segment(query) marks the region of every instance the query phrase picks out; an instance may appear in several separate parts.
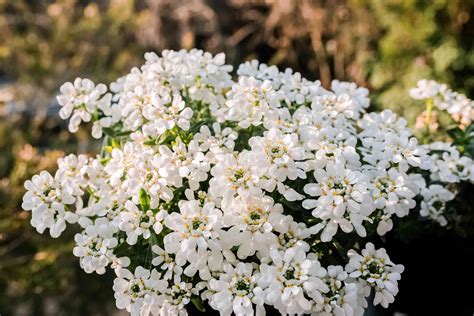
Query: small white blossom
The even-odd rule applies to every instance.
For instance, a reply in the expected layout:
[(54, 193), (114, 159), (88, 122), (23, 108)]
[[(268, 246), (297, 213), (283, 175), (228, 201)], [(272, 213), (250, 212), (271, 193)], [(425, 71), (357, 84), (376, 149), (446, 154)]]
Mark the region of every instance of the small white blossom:
[(164, 273), (162, 278), (165, 280), (171, 279), (173, 275), (178, 275), (178, 276), (182, 275), (183, 271), (182, 267), (176, 264), (173, 257), (163, 249), (157, 245), (152, 245), (152, 251), (157, 255), (152, 259), (152, 264), (159, 267)]
[(474, 183), (474, 164), (471, 158), (461, 155), (455, 147), (445, 143), (435, 142), (426, 147), (431, 151), (430, 156), (430, 178), (434, 181), (439, 181), (447, 183), (458, 183), (462, 181), (466, 181)]
[(127, 237), (126, 242), (131, 245), (136, 245), (139, 236), (141, 236), (145, 239), (150, 239), (153, 230), (154, 234), (159, 234), (163, 228), (162, 222), (165, 218), (167, 213), (163, 210), (161, 210), (155, 213), (153, 210), (139, 208), (136, 204), (131, 201), (127, 201), (125, 204), (125, 210), (120, 213), (118, 228), (126, 233)]
[(439, 110), (445, 110), (452, 116), (454, 120), (458, 122), (463, 126), (471, 124), (474, 119), (474, 101), (470, 100), (464, 95), (453, 91), (448, 88), (447, 85), (438, 83), (436, 81), (423, 79), (417, 82), (417, 87), (410, 90), (410, 95), (413, 99), (422, 100), (430, 100)]
[(284, 100), (282, 93), (273, 90), (271, 83), (268, 81), (261, 82), (252, 77), (240, 77), (238, 84), (234, 84), (228, 96), (228, 100), (225, 104), (225, 107), (221, 108), (216, 114), (218, 119), (223, 120), (236, 121), (241, 128), (247, 128), (251, 125), (256, 126), (263, 124), (264, 117), (274, 116), (275, 110), (280, 107), (280, 103)]
[(426, 188), (422, 189), (421, 194), (423, 199), (420, 206), (420, 215), (427, 217), (437, 222), (442, 226), (446, 226), (448, 224), (447, 220), (445, 216), (446, 208), (446, 203), (454, 199), (455, 198), (455, 194), (442, 186), (437, 184), (433, 184)]
[(78, 218), (75, 213), (69, 211), (69, 207), (73, 205), (76, 201), (75, 192), (71, 192), (68, 188), (63, 186), (57, 178), (53, 178), (48, 172), (42, 171), (39, 175), (35, 175), (32, 179), (25, 182), (25, 187), (27, 190), (23, 198), (22, 208), (32, 212), (31, 225), (36, 228), (39, 233), (43, 233), (48, 228), (52, 237), (57, 238), (66, 229), (66, 222), (72, 223), (76, 222)]
[(222, 197), (224, 207), (230, 203), (235, 196), (239, 194), (244, 195), (251, 193), (256, 194), (260, 191), (257, 186), (260, 180), (261, 171), (256, 168), (252, 153), (250, 152), (243, 152), (236, 157), (232, 154), (225, 154), (222, 158), (211, 170), (211, 174), (213, 177), (209, 182), (210, 187), (209, 191), (214, 198)]
[(234, 246), (238, 246), (237, 257), (241, 259), (254, 255), (257, 250), (267, 255), (269, 248), (277, 244), (277, 237), (273, 231), (273, 226), (278, 225), (283, 219), (282, 213), (283, 211), (282, 205), (274, 203), (272, 198), (265, 196), (252, 196), (247, 198), (241, 197), (233, 200), (232, 204), (223, 209), (224, 211), (223, 224), (231, 228), (222, 236), (222, 241), (230, 248)]
[(290, 248), (284, 252), (273, 250), (270, 253), (272, 264), (262, 264), (260, 267), (260, 274), (258, 280), (258, 284), (264, 291), (265, 303), (272, 305), (282, 314), (299, 314), (310, 313), (313, 307), (313, 301), (323, 303), (323, 298), (322, 293), (327, 292), (329, 289), (322, 279), (327, 273), (325, 269), (321, 267), (319, 261), (307, 258), (306, 254), (303, 250)]
[(180, 277), (175, 277), (172, 284), (167, 287), (165, 291), (163, 291), (164, 296), (164, 300), (158, 314), (161, 315), (168, 315), (187, 316), (188, 314), (185, 308), (186, 305), (190, 302), (191, 296), (193, 293), (193, 287), (192, 283), (187, 283), (182, 281)]
[(255, 157), (256, 169), (265, 170), (264, 174), (268, 179), (264, 186), (265, 190), (272, 192), (278, 184), (284, 182), (287, 178), (294, 181), (298, 178), (306, 178), (306, 174), (304, 170), (304, 166), (297, 162), (305, 159), (305, 149), (298, 143), (298, 134), (283, 134), (277, 129), (271, 129), (265, 132), (263, 137), (253, 137), (249, 140), (249, 144)]
[(186, 106), (180, 95), (172, 95), (174, 96), (167, 95), (163, 96), (153, 95), (149, 103), (144, 106), (142, 114), (146, 121), (142, 128), (144, 136), (153, 137), (162, 135), (167, 130), (173, 129), (176, 126), (184, 130), (188, 130), (190, 127), (190, 120), (193, 114), (192, 109)]
[(202, 208), (196, 200), (188, 201), (182, 200), (179, 204), (180, 212), (171, 213), (165, 220), (165, 225), (173, 231), (166, 235), (164, 239), (165, 250), (169, 253), (175, 254), (175, 261), (180, 266), (184, 266), (187, 262), (191, 264), (183, 271), (185, 275), (192, 276), (199, 270), (200, 276), (206, 278), (209, 273), (208, 260), (216, 260), (222, 257), (217, 241), (222, 223), (222, 212), (214, 207), (213, 203), (206, 203)]
[(256, 278), (256, 272), (251, 264), (247, 263), (239, 262), (235, 267), (229, 264), (224, 265), (222, 274), (220, 274), (219, 279), (211, 279), (209, 282), (210, 289), (215, 292), (212, 296), (209, 302), (214, 309), (219, 311), (221, 315), (226, 315), (230, 316), (232, 312), (239, 316), (250, 315), (265, 315), (263, 304), (264, 303), (263, 292), (257, 285)]
[(212, 133), (209, 127), (205, 126), (201, 126), (199, 133), (194, 134), (194, 139), (199, 145), (200, 150), (206, 153), (206, 158), (210, 161), (208, 162), (216, 163), (220, 160), (223, 154), (230, 153), (233, 151), (238, 134), (229, 127), (222, 129), (220, 123), (213, 123), (212, 128)]
[(324, 221), (325, 227), (321, 236), (321, 241), (330, 241), (337, 231), (339, 226), (345, 232), (351, 232), (354, 228), (361, 237), (365, 236), (366, 232), (362, 224), (374, 210), (373, 201), (369, 193), (367, 180), (361, 173), (347, 169), (341, 164), (330, 164), (324, 169), (319, 169), (314, 172), (314, 177), (317, 183), (310, 183), (304, 186), (304, 192), (311, 196), (318, 198), (316, 199), (307, 199), (303, 201), (303, 207), (307, 209), (312, 209), (312, 215)]
[[(111, 94), (106, 94), (108, 88), (103, 84), (95, 85), (91, 80), (87, 79), (76, 78), (74, 83), (68, 82), (62, 85), (60, 89), (61, 93), (57, 98), (58, 103), (62, 107), (59, 114), (62, 119), (68, 119), (70, 116), (69, 127), (69, 131), (73, 133), (77, 132), (79, 126), (82, 121), (87, 122), (95, 120), (92, 135), (96, 138), (102, 137), (102, 127), (109, 127), (112, 123), (117, 121), (117, 115), (114, 114), (115, 108), (111, 106)], [(100, 115), (104, 116), (101, 118), (94, 118)]]
[(133, 273), (126, 269), (119, 269), (116, 271), (117, 277), (114, 281), (113, 288), (115, 292), (116, 304), (117, 308), (122, 309), (126, 309), (133, 316), (147, 316), (151, 314), (155, 314), (156, 305), (161, 305), (161, 299), (158, 292), (164, 292), (167, 286), (167, 282), (160, 280), (160, 274), (155, 270), (150, 271), (140, 266), (138, 266)]
[(75, 235), (76, 246), (73, 250), (74, 255), (80, 258), (80, 263), (85, 272), (90, 273), (95, 272), (99, 274), (104, 274), (109, 263), (116, 259), (113, 250), (118, 244), (118, 240), (114, 237), (114, 233), (118, 230), (105, 218), (98, 218), (94, 224), (94, 225), (87, 226), (83, 233)]
[(315, 305), (313, 311), (319, 313), (317, 314), (326, 316), (333, 315), (358, 315), (362, 316), (363, 312), (363, 309), (359, 307), (358, 300), (357, 286), (353, 283), (348, 283), (348, 273), (344, 270), (342, 266), (331, 266), (333, 265), (327, 267), (327, 274), (324, 280), (329, 287), (329, 291), (323, 294), (324, 299), (324, 303)]
[(361, 281), (365, 284), (375, 289), (374, 305), (380, 304), (384, 307), (388, 307), (388, 305), (394, 301), (394, 297), (398, 292), (398, 282), (404, 269), (403, 265), (395, 265), (390, 259), (383, 248), (376, 250), (372, 243), (367, 243), (365, 248), (359, 255), (355, 250), (350, 250), (348, 253), (350, 260), (345, 270), (350, 273), (350, 277)]

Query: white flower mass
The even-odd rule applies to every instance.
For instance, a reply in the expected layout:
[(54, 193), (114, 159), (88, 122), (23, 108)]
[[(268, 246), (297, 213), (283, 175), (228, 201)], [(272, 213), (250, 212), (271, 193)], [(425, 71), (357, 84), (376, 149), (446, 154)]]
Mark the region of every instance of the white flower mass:
[(420, 100), (430, 100), (439, 110), (445, 110), (457, 121), (461, 124), (466, 126), (470, 124), (474, 121), (474, 101), (470, 100), (464, 95), (453, 91), (448, 88), (447, 85), (438, 83), (436, 81), (423, 79), (417, 82), (417, 87), (410, 90), (410, 96), (415, 99)]
[[(41, 233), (48, 229), (52, 237), (58, 237), (69, 224), (77, 223), (83, 230), (75, 238), (74, 252), (85, 272), (103, 274), (109, 266), (117, 273), (113, 287), (118, 308), (125, 309), (133, 315), (187, 315), (186, 304), (215, 309), (222, 315), (263, 315), (270, 306), (282, 314), (343, 315), (362, 315), (372, 288), (375, 293), (374, 303), (386, 307), (394, 301), (403, 267), (392, 263), (384, 248), (377, 249), (365, 239), (374, 234), (383, 235), (393, 228), (393, 218), (407, 216), (420, 203), (421, 215), (445, 225), (444, 209), (454, 195), (443, 184), (474, 180), (473, 163), (448, 144), (420, 145), (402, 118), (387, 110), (380, 113), (366, 113), (369, 106), (368, 90), (352, 83), (333, 81), (332, 90), (323, 89), (318, 81), (309, 81), (297, 73), (252, 61), (240, 65), (234, 78), (223, 54), (214, 55), (198, 50), (145, 54), (146, 63), (107, 87), (81, 78), (61, 86), (58, 102), (61, 106), (60, 117), (69, 120), (69, 130), (74, 133), (82, 122), (91, 122), (93, 138), (103, 138), (103, 153), (94, 157), (70, 155), (60, 160), (55, 176), (44, 171), (25, 183), (24, 209), (32, 212), (31, 224)], [(440, 106), (446, 106), (438, 95), (445, 90), (426, 82), (411, 92), (415, 98), (437, 97)], [(460, 119), (468, 120), (468, 112), (459, 104)], [(342, 240), (353, 240), (352, 245), (340, 244)], [(426, 181), (421, 175), (426, 172), (431, 173)]]

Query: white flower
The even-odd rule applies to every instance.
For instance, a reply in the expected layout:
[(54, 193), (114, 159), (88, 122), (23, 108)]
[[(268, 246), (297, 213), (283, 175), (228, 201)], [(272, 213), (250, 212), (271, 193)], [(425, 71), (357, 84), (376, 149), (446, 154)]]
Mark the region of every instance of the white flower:
[(68, 155), (68, 156), (58, 159), (57, 163), (58, 165), (58, 169), (55, 176), (59, 178), (65, 187), (74, 188), (73, 191), (78, 192), (83, 191), (83, 188), (87, 186), (87, 181), (84, 177), (83, 170), (88, 164), (89, 160), (86, 155), (81, 155), (77, 156), (73, 154)]
[(251, 264), (247, 263), (239, 262), (235, 267), (229, 264), (224, 265), (222, 274), (220, 274), (219, 279), (211, 279), (209, 282), (209, 287), (214, 293), (209, 301), (212, 308), (219, 311), (221, 315), (231, 315), (233, 311), (237, 315), (254, 315), (254, 305), (256, 305), (256, 315), (265, 315), (263, 304), (264, 303), (262, 290), (257, 285), (255, 276), (256, 272)]
[(199, 147), (202, 152), (206, 152), (206, 157), (210, 163), (217, 163), (220, 159), (223, 154), (230, 153), (234, 150), (235, 142), (238, 136), (237, 132), (234, 131), (229, 127), (222, 129), (220, 123), (213, 123), (212, 126), (213, 131), (211, 132), (210, 128), (207, 125), (201, 126), (199, 133), (194, 134), (194, 139), (199, 145)]
[(176, 264), (173, 258), (163, 249), (157, 245), (152, 245), (152, 251), (157, 255), (152, 259), (152, 264), (159, 267), (164, 273), (162, 278), (165, 280), (171, 279), (173, 275), (182, 275), (183, 271), (182, 267)]
[(62, 185), (58, 179), (52, 177), (47, 171), (42, 171), (39, 175), (35, 175), (32, 179), (25, 182), (25, 187), (27, 190), (23, 198), (22, 208), (32, 212), (31, 225), (36, 228), (39, 233), (43, 233), (48, 227), (53, 238), (57, 238), (66, 229), (66, 222), (72, 223), (76, 222), (78, 218), (75, 213), (69, 211), (69, 207), (76, 202), (76, 197), (72, 194), (79, 194), (82, 192), (72, 192)]
[(164, 300), (158, 314), (156, 315), (173, 315), (184, 316), (188, 315), (185, 306), (190, 302), (191, 296), (194, 293), (195, 294), (192, 283), (187, 283), (182, 281), (180, 277), (175, 277), (171, 286), (168, 285), (165, 291), (163, 291), (164, 296)]
[(278, 68), (274, 65), (269, 66), (263, 63), (261, 63), (257, 60), (251, 60), (253, 61), (248, 61), (244, 63), (240, 64), (237, 70), (237, 74), (240, 76), (253, 77), (257, 79), (262, 81), (266, 80), (271, 81), (275, 89), (279, 89), (281, 84), (280, 79), (280, 73)]
[(362, 237), (366, 235), (365, 229), (362, 225), (362, 222), (367, 219), (374, 209), (372, 200), (369, 193), (367, 180), (362, 173), (347, 169), (341, 164), (330, 164), (324, 169), (319, 169), (314, 172), (314, 177), (317, 183), (310, 183), (304, 186), (304, 192), (319, 199), (306, 199), (303, 203), (303, 207), (307, 209), (312, 209), (312, 215), (317, 218), (321, 219), (326, 225), (321, 236), (321, 241), (330, 241), (337, 231), (339, 226), (345, 232), (350, 232), (355, 228), (358, 234)]
[(131, 261), (129, 257), (118, 257), (114, 256), (112, 259), (110, 267), (116, 272), (122, 269), (126, 268), (130, 265)]
[(139, 236), (141, 236), (145, 239), (150, 239), (153, 230), (154, 234), (159, 234), (163, 228), (162, 222), (165, 218), (167, 213), (163, 209), (155, 213), (153, 210), (141, 209), (134, 203), (128, 200), (125, 204), (125, 209), (120, 214), (119, 222), (118, 226), (120, 230), (126, 232), (127, 236), (126, 242), (131, 245), (136, 245)]
[(303, 164), (296, 162), (305, 159), (305, 149), (299, 145), (297, 134), (282, 134), (280, 130), (276, 129), (271, 129), (265, 132), (263, 137), (252, 137), (249, 142), (252, 152), (255, 155), (257, 168), (265, 170), (264, 175), (269, 178), (264, 186), (270, 192), (274, 190), (278, 183), (283, 183), (286, 179), (295, 180), (298, 178), (306, 178)]
[(160, 94), (161, 90), (159, 87), (153, 87), (147, 84), (147, 75), (143, 73), (137, 68), (133, 68), (130, 74), (123, 78), (121, 78), (115, 83), (111, 85), (111, 90), (117, 93), (114, 98), (117, 99), (120, 110), (120, 119), (124, 126), (125, 130), (131, 131), (135, 131), (141, 128), (145, 120), (143, 116), (143, 109), (151, 103), (152, 94)]
[(461, 155), (456, 147), (445, 143), (435, 142), (426, 147), (427, 149), (432, 151), (430, 154), (431, 167), (430, 165), (430, 177), (432, 181), (439, 181), (447, 183), (458, 183), (462, 181), (468, 181), (474, 184), (474, 164), (471, 158)]
[(304, 223), (295, 222), (292, 216), (286, 216), (276, 224), (273, 228), (278, 234), (279, 249), (284, 250), (292, 248), (299, 248), (306, 252), (309, 251), (310, 247), (304, 239), (308, 238), (310, 235), (318, 233), (321, 229), (323, 225), (316, 225), (308, 229)]
[(143, 107), (143, 116), (147, 122), (143, 125), (142, 129), (145, 136), (154, 137), (162, 135), (167, 130), (173, 129), (176, 126), (184, 130), (188, 130), (190, 127), (190, 120), (193, 114), (192, 109), (186, 106), (180, 95), (172, 95), (174, 96), (167, 95), (163, 96), (153, 95), (150, 102)]
[[(133, 275), (128, 269), (120, 269), (116, 270), (117, 277), (114, 281), (113, 289), (115, 292), (116, 304), (118, 309), (126, 309), (133, 316), (148, 316), (157, 308), (156, 305), (161, 305), (162, 298), (159, 297), (159, 292), (164, 292), (167, 286), (167, 282), (160, 279), (159, 273), (155, 270), (150, 271), (138, 265)], [(153, 314), (157, 315), (154, 311)]]
[(265, 117), (275, 115), (275, 109), (279, 108), (280, 104), (283, 100), (283, 94), (273, 90), (271, 83), (268, 81), (259, 81), (252, 77), (240, 77), (239, 82), (233, 85), (231, 90), (228, 95), (228, 100), (223, 108), (219, 109), (216, 115), (218, 119), (223, 120), (236, 121), (241, 128), (247, 128), (251, 125), (256, 126), (262, 124)]
[(206, 160), (204, 155), (197, 143), (195, 141), (191, 141), (187, 146), (183, 143), (179, 142), (173, 146), (171, 159), (173, 164), (176, 166), (180, 176), (187, 179), (191, 190), (199, 190), (199, 183), (207, 180), (210, 167), (210, 163)]
[[(62, 106), (59, 114), (62, 119), (67, 119), (71, 117), (69, 124), (69, 131), (73, 133), (77, 131), (81, 121), (88, 122), (92, 120), (94, 116), (100, 114), (96, 111), (100, 110), (102, 115), (112, 115), (111, 98), (111, 94), (106, 94), (108, 88), (103, 84), (99, 84), (96, 86), (91, 80), (87, 79), (76, 78), (74, 83), (68, 82), (62, 85), (60, 89), (61, 93), (57, 98), (58, 103)], [(93, 136), (99, 139), (102, 135), (101, 129), (97, 126), (104, 127), (109, 127), (112, 122), (112, 118), (105, 118), (97, 122), (98, 125), (94, 124)]]
[(385, 234), (393, 229), (393, 222), (391, 218), (391, 215), (387, 214), (382, 214), (379, 219), (379, 222), (376, 229), (377, 233), (381, 236), (384, 236)]
[(395, 214), (400, 217), (408, 215), (409, 210), (415, 207), (416, 204), (414, 200), (415, 195), (418, 193), (416, 185), (411, 184), (406, 174), (400, 173), (395, 167), (388, 170), (373, 170), (373, 179), (371, 182), (371, 188), (374, 199), (375, 207), (383, 210), (384, 213), (391, 214)]
[(363, 130), (359, 136), (361, 138), (363, 146), (361, 150), (365, 161), (372, 165), (387, 169), (393, 164), (397, 165), (401, 172), (406, 172), (410, 166), (417, 167), (424, 169), (428, 168), (429, 159), (424, 148), (418, 145), (417, 139), (411, 136), (411, 132), (406, 127), (406, 121), (403, 119), (398, 119), (396, 115), (389, 110), (384, 110), (379, 114), (375, 113), (365, 114), (359, 124)]
[(104, 169), (110, 177), (110, 183), (115, 186), (121, 183), (126, 176), (128, 172), (131, 168), (136, 167), (137, 163), (142, 159), (145, 158), (144, 155), (151, 155), (151, 152), (147, 150), (137, 143), (127, 142), (122, 149), (118, 148), (114, 148), (111, 153), (111, 157), (110, 160)]
[(279, 108), (275, 110), (275, 116), (269, 117), (265, 117), (264, 126), (266, 130), (277, 129), (285, 133), (291, 134), (298, 131), (299, 125), (298, 121), (293, 117), (288, 108), (284, 107), (285, 108)]
[(76, 246), (73, 250), (74, 255), (80, 258), (80, 263), (85, 272), (90, 273), (95, 272), (99, 274), (104, 274), (109, 263), (116, 259), (113, 250), (118, 244), (118, 240), (113, 236), (117, 229), (105, 218), (98, 218), (93, 225), (87, 226), (83, 233), (75, 235)]
[(415, 88), (410, 89), (409, 93), (412, 98), (421, 100), (425, 99), (429, 99), (434, 97), (438, 95), (440, 92), (448, 90), (446, 85), (440, 85), (435, 82), (436, 81), (423, 79), (417, 82), (417, 87)]
[(265, 299), (265, 303), (272, 305), (282, 314), (299, 314), (310, 313), (313, 307), (314, 302), (323, 303), (322, 293), (327, 292), (329, 289), (322, 279), (326, 276), (326, 271), (316, 259), (308, 259), (304, 250), (291, 248), (284, 252), (273, 250), (270, 253), (272, 263), (271, 265), (263, 263), (260, 267), (260, 272), (258, 280), (258, 284), (264, 291)]
[(316, 96), (312, 99), (311, 108), (313, 115), (318, 115), (322, 116), (326, 119), (332, 121), (332, 124), (336, 124), (337, 121), (342, 118), (351, 119), (358, 119), (360, 115), (361, 109), (360, 105), (352, 99), (350, 95), (344, 93), (337, 95), (329, 92), (322, 95)]
[(267, 66), (266, 64), (260, 63), (256, 60), (243, 63), (239, 67), (236, 73), (240, 76), (254, 77), (255, 78), (262, 81), (267, 80), (271, 82), (273, 89), (282, 91), (289, 102), (301, 105), (306, 102), (310, 102), (313, 96), (318, 94), (322, 89), (319, 81), (310, 81), (302, 77), (300, 73), (296, 72), (294, 74), (291, 69), (287, 68), (284, 72), (280, 72), (276, 66)]
[(225, 154), (222, 158), (211, 170), (211, 175), (214, 177), (209, 180), (209, 191), (214, 198), (222, 197), (224, 207), (230, 203), (235, 196), (239, 194), (244, 195), (249, 194), (249, 191), (257, 195), (259, 191), (257, 185), (260, 180), (260, 175), (261, 171), (256, 168), (251, 152), (242, 152), (236, 157), (232, 154)]
[(277, 237), (273, 231), (273, 226), (279, 224), (283, 219), (282, 213), (283, 209), (282, 205), (274, 203), (273, 199), (267, 196), (250, 196), (246, 198), (242, 197), (234, 199), (230, 205), (223, 209), (224, 213), (223, 222), (225, 226), (230, 226), (230, 229), (222, 235), (222, 241), (229, 249), (234, 246), (238, 246), (237, 255), (239, 259), (244, 259), (255, 254), (256, 250), (268, 255), (269, 248), (277, 244)]
[(336, 266), (330, 265), (327, 269), (327, 274), (324, 280), (329, 288), (329, 292), (323, 293), (324, 303), (315, 305), (313, 311), (319, 313), (317, 314), (326, 316), (333, 315), (362, 315), (363, 310), (359, 308), (357, 288), (356, 284), (348, 283), (348, 275), (342, 266)]
[(301, 138), (308, 152), (308, 159), (306, 162), (309, 170), (314, 170), (325, 167), (329, 163), (344, 163), (355, 168), (359, 168), (361, 164), (359, 155), (356, 150), (357, 146), (357, 138), (347, 131), (320, 123), (324, 125), (318, 125), (303, 126), (300, 131)]
[(112, 186), (120, 186), (135, 203), (138, 204), (139, 191), (144, 188), (150, 195), (152, 208), (156, 208), (161, 200), (168, 202), (174, 197), (171, 187), (180, 187), (182, 184), (182, 178), (173, 158), (174, 154), (167, 146), (159, 146), (157, 155), (152, 148), (137, 143), (127, 142), (122, 149), (116, 148), (113, 149), (110, 160), (104, 169), (109, 176), (109, 181)]
[(393, 228), (393, 223), (391, 219), (392, 215), (400, 217), (408, 215), (410, 210), (416, 206), (415, 197), (419, 192), (418, 187), (414, 182), (410, 181), (409, 177), (404, 173), (399, 172), (395, 167), (388, 170), (374, 168), (373, 171), (369, 169), (371, 178), (370, 188), (374, 201), (374, 205), (378, 212), (374, 212), (375, 218), (380, 215), (377, 231), (379, 235), (384, 235)]
[[(349, 82), (332, 81), (331, 91), (322, 88), (320, 82), (307, 80), (299, 73), (251, 61), (240, 65), (234, 81), (223, 54), (214, 55), (196, 49), (145, 54), (146, 63), (110, 85), (110, 94), (105, 86), (83, 78), (63, 85), (58, 101), (61, 106), (60, 117), (70, 119), (69, 128), (74, 133), (82, 121), (91, 122), (94, 139), (107, 134), (100, 153), (94, 157), (70, 155), (58, 160), (58, 171), (52, 176), (45, 171), (25, 183), (24, 209), (32, 211), (31, 223), (41, 233), (48, 229), (53, 237), (59, 236), (68, 223), (77, 222), (83, 231), (75, 236), (74, 254), (80, 258), (80, 265), (86, 272), (103, 274), (109, 266), (117, 275), (113, 287), (118, 307), (138, 316), (156, 315), (185, 316), (191, 300), (199, 309), (199, 300), (226, 315), (265, 315), (265, 304), (285, 315), (363, 315), (371, 289), (375, 288), (375, 303), (386, 306), (394, 300), (402, 268), (393, 264), (383, 250), (376, 250), (370, 242), (360, 255), (353, 250), (349, 252), (350, 261), (334, 252), (332, 247), (346, 251), (359, 243), (347, 234), (355, 231), (361, 237), (375, 228), (380, 236), (392, 229), (394, 216), (405, 217), (421, 198), (420, 213), (445, 225), (456, 193), (453, 183), (474, 182), (474, 164), (449, 143), (419, 144), (405, 121), (389, 110), (378, 113), (365, 113), (369, 105), (368, 90)], [(472, 101), (435, 83), (425, 83), (436, 92), (415, 91), (415, 95), (448, 112), (462, 125), (473, 118)]]
[(164, 239), (165, 250), (169, 253), (175, 254), (175, 262), (180, 266), (184, 266), (187, 262), (191, 264), (184, 269), (184, 275), (193, 276), (198, 270), (201, 277), (208, 278), (209, 272), (209, 268), (214, 268), (208, 266), (210, 260), (217, 260), (223, 256), (220, 253), (219, 244), (216, 240), (222, 226), (222, 212), (214, 207), (213, 203), (207, 203), (201, 207), (197, 200), (187, 201), (179, 201), (180, 212), (171, 213), (165, 220), (165, 225), (173, 231), (166, 235)]
[(354, 83), (350, 82), (342, 82), (334, 79), (331, 83), (331, 89), (334, 93), (338, 95), (345, 94), (349, 95), (358, 105), (360, 107), (359, 111), (362, 112), (369, 107), (370, 103), (370, 99), (368, 97), (369, 92), (367, 88), (359, 87)]
[[(157, 120), (157, 122), (150, 122), (147, 133), (156, 133), (160, 129), (171, 124), (179, 124), (186, 130), (191, 113), (190, 108), (186, 107), (180, 115), (176, 116), (183, 104), (178, 96), (180, 95), (194, 101), (200, 101), (214, 109), (224, 101), (224, 91), (233, 84), (229, 73), (233, 67), (225, 64), (225, 57), (223, 53), (214, 56), (209, 53), (194, 49), (189, 52), (185, 50), (178, 51), (164, 50), (161, 57), (154, 53), (145, 54), (146, 63), (140, 69), (135, 68), (126, 76), (121, 78), (111, 85), (111, 90), (117, 93), (114, 97), (121, 109), (121, 118), (127, 130), (135, 131), (141, 128), (146, 120), (145, 115)], [(163, 97), (168, 98), (173, 95), (174, 105), (170, 111), (162, 107), (163, 103), (159, 101)], [(161, 117), (161, 110), (167, 113), (168, 118)], [(174, 116), (176, 120), (170, 120), (168, 115)]]
[(453, 91), (448, 88), (447, 85), (438, 83), (432, 80), (423, 79), (417, 82), (417, 87), (410, 90), (410, 96), (415, 99), (422, 100), (430, 100), (435, 106), (441, 110), (445, 110), (452, 116), (454, 120), (458, 122), (463, 126), (471, 124), (474, 119), (474, 101), (470, 100), (464, 95)]
[(148, 53), (144, 55), (147, 62), (142, 68), (147, 75), (161, 84), (174, 90), (180, 89), (185, 90), (189, 97), (194, 100), (204, 101), (212, 106), (223, 100), (222, 95), (223, 90), (229, 88), (232, 83), (231, 77), (229, 73), (233, 67), (229, 65), (225, 65), (225, 55), (221, 53), (214, 56), (207, 52), (201, 50), (193, 49), (189, 51), (183, 50), (178, 51), (164, 50), (161, 58), (154, 53)]
[(438, 222), (442, 226), (446, 226), (448, 223), (446, 217), (443, 215), (446, 211), (446, 203), (454, 199), (456, 195), (450, 191), (442, 186), (437, 184), (433, 184), (428, 187), (422, 189), (421, 194), (423, 199), (420, 206), (420, 215), (427, 217), (433, 220)]
[(380, 304), (384, 307), (388, 307), (389, 303), (393, 303), (395, 295), (398, 293), (398, 282), (404, 269), (403, 265), (395, 265), (390, 259), (383, 248), (376, 250), (372, 243), (367, 243), (365, 248), (359, 255), (355, 250), (350, 250), (348, 253), (350, 260), (346, 267), (346, 271), (350, 273), (350, 277), (361, 281), (368, 286), (373, 287), (375, 291), (374, 305)]

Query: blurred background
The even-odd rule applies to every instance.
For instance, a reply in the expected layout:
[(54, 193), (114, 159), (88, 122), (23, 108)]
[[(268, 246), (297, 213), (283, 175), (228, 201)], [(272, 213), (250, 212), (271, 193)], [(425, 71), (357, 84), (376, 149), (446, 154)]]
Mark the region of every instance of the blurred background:
[(311, 79), (318, 79), (328, 88), (332, 79), (353, 81), (372, 90), (372, 105), (375, 109), (390, 108), (403, 115), (412, 123), (422, 110), (422, 105), (413, 103), (408, 96), (408, 90), (421, 78), (436, 79), (472, 98), (474, 90), (474, 25), (472, 0), (400, 0), (396, 1), (344, 0), (313, 1), (301, 0), (112, 0), (89, 1), (68, 0), (0, 0), (0, 315), (115, 315), (111, 275), (100, 277), (84, 273), (72, 253), (74, 232), (70, 230), (59, 239), (39, 234), (29, 225), (30, 214), (21, 210), (23, 182), (42, 169), (54, 171), (57, 158), (67, 153), (95, 152), (97, 146), (83, 130), (72, 136), (59, 118), (55, 97), (61, 84), (80, 76), (107, 83), (143, 63), (143, 52), (195, 47), (215, 53), (226, 52), (228, 63), (235, 65), (254, 58), (283, 68), (290, 67)]

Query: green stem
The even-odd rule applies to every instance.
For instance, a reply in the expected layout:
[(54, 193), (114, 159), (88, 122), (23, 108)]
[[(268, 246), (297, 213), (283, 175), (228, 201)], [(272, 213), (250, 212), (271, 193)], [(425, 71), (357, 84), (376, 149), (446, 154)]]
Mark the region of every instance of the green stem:
[(431, 117), (434, 104), (433, 99), (431, 98), (426, 100), (425, 120), (425, 129), (426, 127), (429, 131), (429, 126), (431, 121)]
[(423, 143), (426, 144), (430, 142), (431, 140), (430, 126), (434, 103), (432, 98), (426, 100), (425, 105), (426, 103), (425, 115), (423, 133)]

